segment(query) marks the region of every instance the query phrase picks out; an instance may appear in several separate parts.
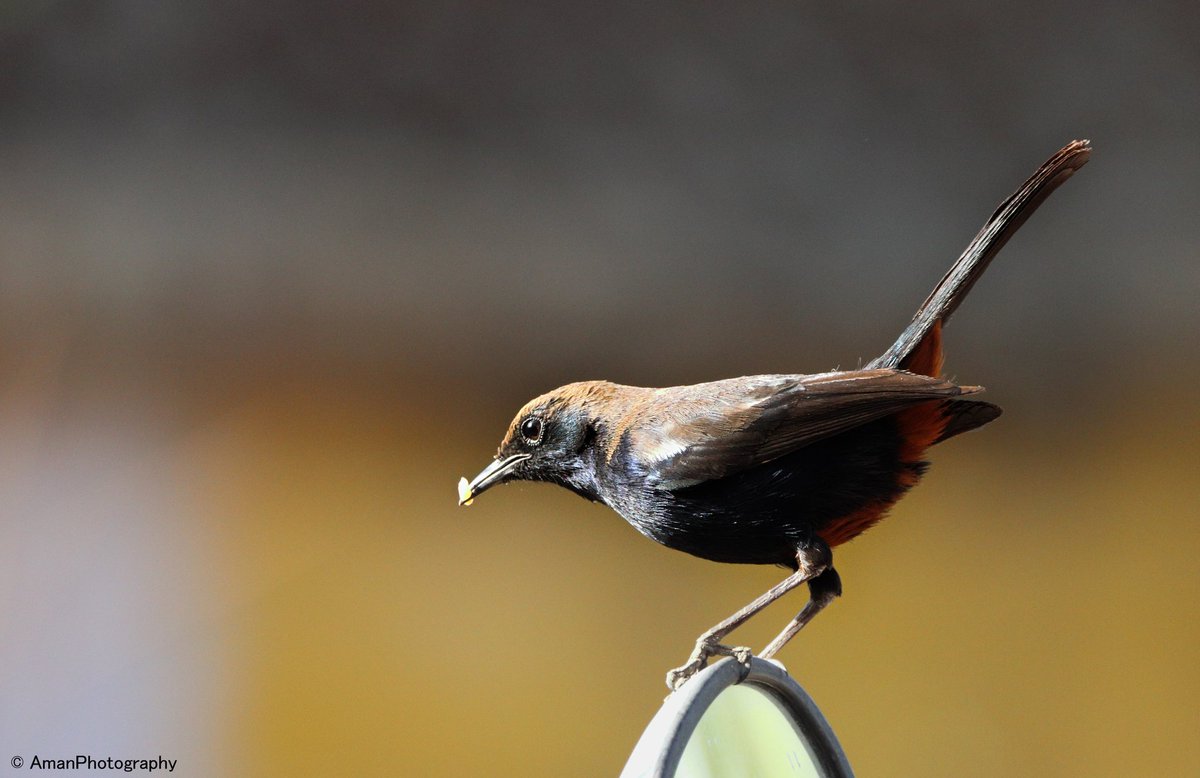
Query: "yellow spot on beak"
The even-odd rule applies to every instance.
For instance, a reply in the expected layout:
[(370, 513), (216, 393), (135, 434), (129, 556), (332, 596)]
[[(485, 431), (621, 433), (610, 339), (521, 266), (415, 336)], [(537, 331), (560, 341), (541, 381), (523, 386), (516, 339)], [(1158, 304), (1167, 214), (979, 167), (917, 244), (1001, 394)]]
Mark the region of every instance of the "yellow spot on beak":
[(465, 477), (461, 477), (458, 484), (459, 505), (463, 505), (467, 506), (471, 505), (473, 501), (471, 492), (468, 481)]

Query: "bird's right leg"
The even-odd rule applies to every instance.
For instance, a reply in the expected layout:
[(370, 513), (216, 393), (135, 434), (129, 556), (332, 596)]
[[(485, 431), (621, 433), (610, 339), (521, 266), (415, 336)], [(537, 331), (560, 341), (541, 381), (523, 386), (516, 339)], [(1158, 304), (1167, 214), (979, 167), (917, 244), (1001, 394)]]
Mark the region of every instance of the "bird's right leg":
[(666, 681), (668, 688), (673, 691), (678, 689), (687, 679), (706, 666), (709, 657), (715, 655), (730, 655), (745, 665), (752, 653), (748, 647), (731, 647), (722, 645), (719, 641), (773, 602), (801, 584), (822, 574), (832, 564), (832, 555), (828, 545), (819, 540), (802, 548), (796, 554), (798, 569), (792, 574), (753, 601), (707, 631), (698, 638), (693, 653), (684, 665), (667, 672)]
[(819, 575), (808, 581), (810, 592), (810, 600), (801, 611), (780, 634), (769, 643), (760, 654), (761, 659), (770, 659), (793, 637), (814, 618), (817, 613), (842, 594), (842, 584), (836, 571), (831, 565)]

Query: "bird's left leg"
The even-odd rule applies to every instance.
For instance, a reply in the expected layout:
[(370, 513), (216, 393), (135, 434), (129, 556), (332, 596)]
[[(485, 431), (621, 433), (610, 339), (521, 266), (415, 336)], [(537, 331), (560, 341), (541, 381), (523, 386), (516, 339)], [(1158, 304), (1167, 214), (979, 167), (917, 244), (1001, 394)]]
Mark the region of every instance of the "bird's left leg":
[(815, 579), (831, 567), (832, 557), (830, 549), (823, 541), (818, 540), (796, 552), (798, 570), (731, 616), (705, 632), (697, 639), (695, 648), (687, 663), (668, 672), (666, 678), (667, 687), (673, 691), (678, 689), (687, 679), (706, 666), (708, 658), (713, 655), (730, 655), (743, 664), (748, 663), (751, 652), (747, 647), (730, 647), (720, 644), (720, 640), (776, 600), (808, 580)]

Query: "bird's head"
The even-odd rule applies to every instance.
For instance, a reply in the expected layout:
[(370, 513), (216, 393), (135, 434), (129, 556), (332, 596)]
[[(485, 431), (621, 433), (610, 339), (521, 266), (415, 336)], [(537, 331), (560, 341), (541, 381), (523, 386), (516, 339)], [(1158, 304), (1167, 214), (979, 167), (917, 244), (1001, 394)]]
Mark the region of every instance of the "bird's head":
[(605, 381), (590, 381), (566, 385), (538, 397), (526, 404), (513, 419), (493, 461), (469, 483), (464, 477), (459, 483), (459, 505), (468, 505), (481, 493), (493, 486), (515, 480), (538, 481), (556, 483), (595, 500), (595, 459), (592, 454), (597, 437), (605, 421), (605, 405), (622, 388)]

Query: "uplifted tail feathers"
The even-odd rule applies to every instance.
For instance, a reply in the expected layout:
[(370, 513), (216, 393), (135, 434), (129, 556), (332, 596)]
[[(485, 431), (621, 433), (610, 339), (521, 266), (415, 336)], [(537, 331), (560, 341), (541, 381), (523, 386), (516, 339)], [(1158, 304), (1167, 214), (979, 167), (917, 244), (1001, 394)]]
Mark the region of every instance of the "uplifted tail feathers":
[[(882, 355), (868, 364), (865, 368), (899, 368), (930, 375), (921, 368), (941, 370), (940, 325), (947, 321), (998, 252), (1025, 221), (1050, 194), (1088, 161), (1091, 151), (1090, 140), (1076, 140), (1064, 147), (1049, 159), (1012, 195), (1001, 204), (955, 263), (937, 285), (919, 309), (911, 322), (893, 345)], [(929, 338), (937, 343), (926, 343)]]

